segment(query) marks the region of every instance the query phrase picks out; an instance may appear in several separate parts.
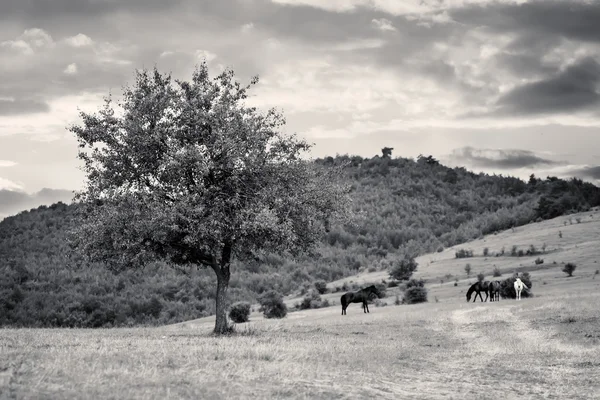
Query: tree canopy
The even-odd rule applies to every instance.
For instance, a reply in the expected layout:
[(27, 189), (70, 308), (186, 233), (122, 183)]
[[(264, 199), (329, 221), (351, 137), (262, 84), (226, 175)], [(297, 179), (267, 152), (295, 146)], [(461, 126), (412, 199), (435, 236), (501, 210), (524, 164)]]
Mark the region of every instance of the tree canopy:
[(217, 277), (217, 333), (227, 332), (226, 296), (232, 258), (256, 256), (265, 251), (295, 255), (311, 249), (318, 242), (331, 220), (347, 216), (348, 206), (347, 187), (337, 183), (336, 175), (340, 169), (322, 167), (306, 160), (311, 145), (293, 135), (284, 135), (280, 130), (286, 121), (274, 108), (262, 114), (255, 107), (246, 107), (247, 91), (259, 81), (255, 77), (247, 87), (235, 82), (233, 70), (226, 70), (212, 80), (205, 62), (195, 70), (191, 82), (174, 80), (158, 71), (137, 71), (135, 85), (125, 88), (119, 114), (114, 110), (112, 97), (106, 98), (104, 107), (96, 114), (79, 113), (84, 124), (69, 128), (77, 137), (87, 179), (86, 188), (75, 197), (82, 203), (82, 223), (73, 235), (73, 245), (92, 261), (101, 261), (114, 270), (140, 267), (153, 260), (164, 259), (177, 266), (202, 265), (213, 269)]

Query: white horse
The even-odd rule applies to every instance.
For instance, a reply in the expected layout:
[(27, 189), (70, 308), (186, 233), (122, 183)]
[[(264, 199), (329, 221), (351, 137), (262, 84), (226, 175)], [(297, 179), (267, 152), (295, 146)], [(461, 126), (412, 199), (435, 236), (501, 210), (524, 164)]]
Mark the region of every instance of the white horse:
[(528, 287), (519, 279), (521, 278), (516, 278), (515, 283), (514, 281), (514, 286), (516, 294), (516, 300), (520, 300), (521, 298), (521, 293), (523, 289), (523, 288), (528, 289)]

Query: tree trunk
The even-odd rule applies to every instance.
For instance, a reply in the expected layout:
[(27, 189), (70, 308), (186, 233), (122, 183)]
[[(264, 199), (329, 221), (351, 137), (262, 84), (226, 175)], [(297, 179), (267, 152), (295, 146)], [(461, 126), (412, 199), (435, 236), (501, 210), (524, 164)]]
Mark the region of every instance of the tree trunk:
[(230, 265), (232, 249), (232, 245), (231, 241), (226, 241), (222, 251), (221, 258), (219, 265), (213, 264), (213, 269), (217, 276), (216, 308), (216, 319), (214, 333), (217, 334), (225, 334), (229, 332), (229, 327), (227, 321), (226, 308), (227, 310), (227, 293), (230, 276)]
[(217, 273), (217, 281), (216, 304), (216, 319), (214, 333), (217, 334), (224, 334), (229, 332), (229, 327), (227, 321), (226, 309), (227, 307), (227, 295), (229, 280), (229, 273), (225, 274), (221, 271)]

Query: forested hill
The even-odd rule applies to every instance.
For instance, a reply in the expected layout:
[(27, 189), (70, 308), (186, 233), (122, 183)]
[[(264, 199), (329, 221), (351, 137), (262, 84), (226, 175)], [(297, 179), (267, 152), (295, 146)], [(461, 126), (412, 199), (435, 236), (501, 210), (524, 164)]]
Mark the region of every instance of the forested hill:
[[(386, 269), (399, 258), (418, 255), (470, 240), (485, 234), (574, 211), (581, 211), (600, 204), (600, 188), (577, 179), (565, 180), (552, 177), (540, 180), (532, 176), (527, 183), (515, 178), (472, 173), (462, 168), (447, 168), (431, 157), (419, 157), (417, 161), (403, 158), (378, 157), (370, 158), (340, 156), (314, 160), (321, 165), (346, 164), (346, 178), (351, 186), (356, 220), (346, 226), (334, 227), (326, 236), (321, 246), (319, 258), (293, 261), (274, 255), (249, 262), (234, 262), (230, 284), (231, 301), (256, 299), (257, 295), (269, 289), (289, 294), (317, 280), (329, 281), (353, 274), (362, 269)], [(100, 266), (79, 266), (67, 256), (66, 232), (74, 223), (76, 206), (58, 203), (50, 207), (41, 207), (0, 221), (0, 326), (113, 326), (177, 322), (212, 314), (214, 306), (214, 273), (203, 269), (180, 272), (160, 263), (149, 265), (145, 271), (115, 275)]]

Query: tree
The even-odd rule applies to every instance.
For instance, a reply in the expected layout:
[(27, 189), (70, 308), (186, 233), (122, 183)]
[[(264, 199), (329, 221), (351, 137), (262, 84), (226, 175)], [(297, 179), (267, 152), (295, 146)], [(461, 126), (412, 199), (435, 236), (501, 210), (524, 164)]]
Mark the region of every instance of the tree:
[(382, 149), (382, 157), (385, 158), (391, 158), (392, 152), (394, 149), (395, 148), (385, 147), (383, 148)]
[(342, 166), (318, 166), (305, 158), (311, 146), (294, 135), (286, 136), (279, 131), (286, 121), (274, 108), (263, 114), (245, 104), (248, 90), (259, 81), (256, 76), (247, 87), (235, 82), (233, 70), (226, 70), (215, 78), (209, 78), (208, 68), (205, 62), (194, 71), (191, 81), (172, 81), (171, 76), (145, 70), (137, 71), (135, 85), (124, 89), (120, 115), (115, 111), (111, 97), (106, 97), (104, 107), (95, 114), (79, 113), (84, 123), (69, 128), (77, 137), (87, 179), (86, 186), (75, 198), (81, 202), (81, 224), (72, 234), (72, 247), (92, 261), (103, 262), (107, 267), (117, 271), (129, 268), (139, 268), (152, 261), (165, 259), (172, 266), (184, 272), (193, 266), (210, 267), (217, 276), (215, 334), (228, 332), (226, 312), (232, 258), (255, 258), (269, 252), (295, 255), (312, 250), (331, 223), (348, 217), (348, 187), (337, 183)]
[(467, 277), (469, 277), (471, 272), (471, 265), (468, 263), (466, 264), (464, 269), (467, 275)]
[(409, 280), (416, 269), (418, 265), (414, 258), (410, 257), (405, 257), (404, 259), (395, 261), (389, 273), (390, 277), (396, 280)]
[(565, 264), (562, 270), (562, 272), (566, 273), (569, 277), (572, 277), (573, 273), (575, 270), (577, 266), (573, 263), (568, 263), (566, 264)]

